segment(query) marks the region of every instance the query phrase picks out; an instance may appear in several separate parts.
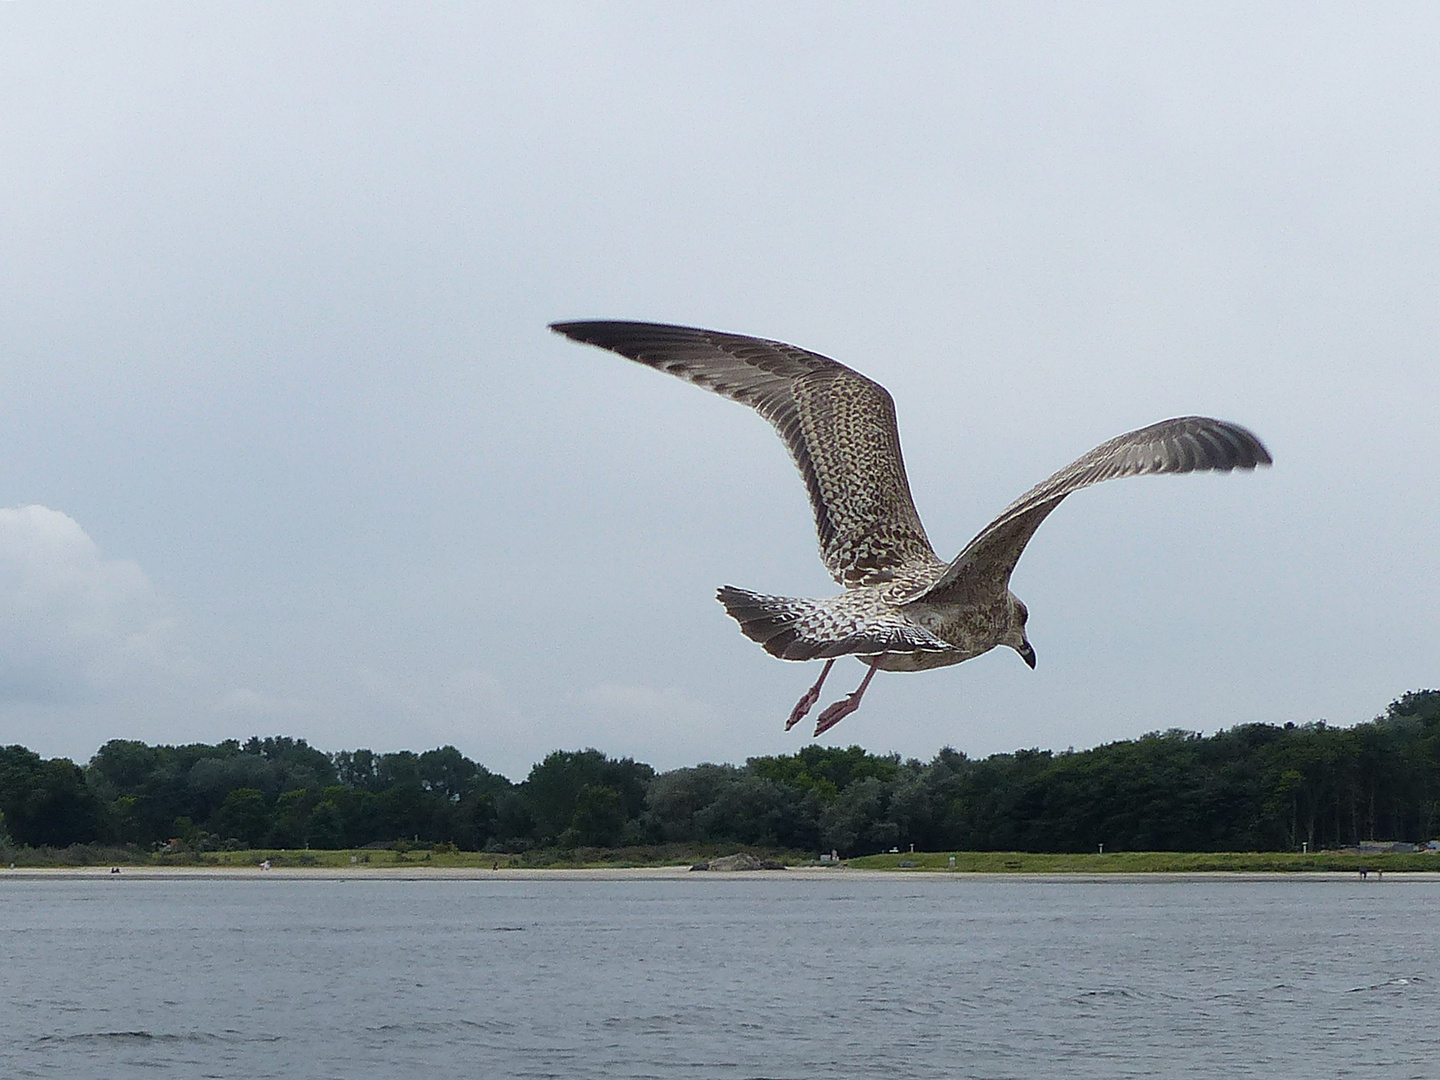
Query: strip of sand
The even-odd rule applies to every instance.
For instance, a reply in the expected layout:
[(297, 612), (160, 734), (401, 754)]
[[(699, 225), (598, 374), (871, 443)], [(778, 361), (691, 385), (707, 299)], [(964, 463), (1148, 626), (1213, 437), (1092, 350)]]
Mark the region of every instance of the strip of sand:
[[(777, 870), (693, 872), (688, 866), (566, 869), (373, 867), (369, 868), (278, 867), (267, 870), (257, 867), (195, 867), (121, 867), (119, 874), (106, 867), (0, 869), (0, 882), (79, 880), (325, 880), (444, 881), (747, 881), (769, 880), (778, 882), (897, 881), (913, 877), (960, 882), (1094, 883), (1115, 884), (1235, 881), (1352, 882), (1359, 880), (1357, 873), (1341, 871), (1215, 871), (1086, 873), (1022, 872), (977, 873), (942, 870), (871, 870), (840, 867), (827, 868), (805, 867)], [(1440, 884), (1440, 874), (1397, 871), (1380, 874), (1371, 872), (1366, 884), (1393, 882)]]

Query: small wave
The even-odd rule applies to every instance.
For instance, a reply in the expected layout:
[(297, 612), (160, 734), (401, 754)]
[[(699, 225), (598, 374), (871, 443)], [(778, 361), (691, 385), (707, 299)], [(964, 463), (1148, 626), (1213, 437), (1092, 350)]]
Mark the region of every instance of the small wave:
[[(1300, 992), (1297, 986), (1284, 982), (1278, 982), (1262, 986), (1242, 987), (1219, 991), (1203, 996), (1203, 1000), (1219, 1003), (1247, 1003), (1259, 998), (1278, 997), (1282, 1000), (1294, 1001), (1296, 995)], [(1177, 995), (1176, 1000), (1182, 999)]]
[(1425, 978), (1418, 976), (1397, 977), (1371, 984), (1349, 988), (1345, 993), (1354, 993), (1377, 990), (1394, 987), (1401, 987), (1425, 982)]
[(399, 1023), (387, 1023), (370, 1026), (363, 1030), (374, 1034), (415, 1033), (431, 1035), (448, 1033), (455, 1030), (474, 1029), (495, 1034), (507, 1034), (517, 1030), (514, 1023), (496, 1020), (478, 1021), (465, 1018), (437, 1021), (418, 1021)]
[(649, 1035), (656, 1035), (697, 1028), (713, 1031), (722, 1021), (723, 1011), (715, 1007), (698, 1006), (681, 1011), (665, 1013), (652, 1013), (630, 1016), (610, 1016), (601, 1021), (601, 1026), (609, 1030), (634, 1031)]
[(67, 1035), (53, 1035), (43, 1036), (35, 1041), (40, 1044), (63, 1044), (93, 1042), (112, 1043), (135, 1042), (204, 1042), (219, 1038), (211, 1034), (181, 1035), (170, 1033), (156, 1033), (142, 1029), (130, 1031), (113, 1031), (78, 1033)]
[(1142, 995), (1131, 989), (1123, 987), (1111, 987), (1085, 990), (1080, 991), (1076, 996), (1076, 1000), (1085, 1003), (1097, 1001), (1137, 999)]
[(226, 1042), (277, 1042), (282, 1038), (277, 1035), (248, 1035), (239, 1031), (178, 1033), (160, 1032), (139, 1029), (128, 1031), (83, 1032), (64, 1035), (45, 1035), (35, 1040), (36, 1045), (53, 1044), (98, 1043), (117, 1044), (129, 1042), (144, 1043), (193, 1043), (200, 1044)]

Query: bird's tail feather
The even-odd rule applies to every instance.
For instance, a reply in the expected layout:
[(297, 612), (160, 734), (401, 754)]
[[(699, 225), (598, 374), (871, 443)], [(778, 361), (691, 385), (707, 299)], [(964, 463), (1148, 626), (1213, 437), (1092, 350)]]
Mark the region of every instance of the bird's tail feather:
[(743, 633), (752, 640), (761, 644), (770, 654), (783, 659), (806, 660), (819, 655), (821, 643), (805, 640), (800, 630), (802, 620), (816, 613), (819, 607), (813, 600), (761, 594), (725, 585), (718, 590), (717, 598), (725, 607), (728, 614), (738, 622)]
[(888, 652), (908, 653), (913, 652), (950, 651), (953, 647), (897, 612), (877, 610), (873, 600), (852, 592), (819, 600), (760, 594), (726, 585), (718, 590), (717, 597), (747, 637), (761, 644), (769, 654), (788, 660), (807, 660), (852, 654), (871, 656)]

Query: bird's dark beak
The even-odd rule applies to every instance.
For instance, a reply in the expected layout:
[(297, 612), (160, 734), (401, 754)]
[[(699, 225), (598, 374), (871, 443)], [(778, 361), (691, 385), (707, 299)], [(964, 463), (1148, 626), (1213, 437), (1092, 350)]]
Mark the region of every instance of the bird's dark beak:
[(1032, 670), (1036, 668), (1036, 654), (1027, 640), (1022, 647), (1016, 650), (1022, 658)]

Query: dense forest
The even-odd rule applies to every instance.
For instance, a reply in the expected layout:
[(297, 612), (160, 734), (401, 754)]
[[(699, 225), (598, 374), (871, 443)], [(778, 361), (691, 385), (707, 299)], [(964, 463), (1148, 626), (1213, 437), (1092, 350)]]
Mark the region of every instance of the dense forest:
[(1374, 721), (1342, 729), (1324, 723), (1238, 726), (1207, 737), (1176, 729), (1076, 752), (1026, 750), (974, 760), (948, 747), (926, 762), (812, 745), (793, 755), (750, 758), (744, 766), (705, 764), (662, 773), (629, 758), (613, 759), (594, 749), (553, 752), (516, 785), (448, 746), (422, 753), (323, 752), (286, 736), (173, 747), (113, 739), (83, 767), (65, 758), (45, 760), (20, 745), (0, 750), (0, 845), (130, 844), (146, 849), (172, 844), (194, 851), (264, 847), (341, 848), (405, 840), (495, 852), (668, 843), (733, 843), (854, 855), (912, 844), (919, 850), (1095, 851), (1278, 851), (1348, 846), (1367, 839), (1422, 841), (1440, 834), (1440, 691), (1407, 692)]

